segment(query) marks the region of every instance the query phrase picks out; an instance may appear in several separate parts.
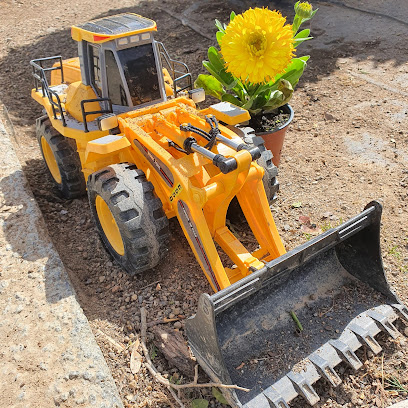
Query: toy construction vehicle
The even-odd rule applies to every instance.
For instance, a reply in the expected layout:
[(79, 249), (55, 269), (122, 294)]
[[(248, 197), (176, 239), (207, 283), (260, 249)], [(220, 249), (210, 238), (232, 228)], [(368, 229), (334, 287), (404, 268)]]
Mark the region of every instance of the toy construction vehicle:
[[(252, 130), (241, 125), (250, 118), (248, 112), (226, 102), (198, 111), (196, 104), (204, 99), (203, 90), (193, 90), (191, 77), (186, 65), (170, 58), (163, 45), (153, 40), (156, 22), (134, 14), (121, 14), (72, 27), (72, 38), (78, 42), (79, 57), (63, 61), (61, 57), (44, 58), (31, 61), (35, 83), (32, 96), (46, 111), (37, 121), (37, 134), (43, 156), (51, 175), (64, 196), (70, 198), (88, 193), (92, 214), (104, 245), (117, 262), (130, 273), (138, 273), (156, 266), (166, 253), (169, 239), (168, 218), (177, 217), (188, 241), (215, 294), (200, 296), (198, 313), (185, 324), (191, 347), (201, 365), (214, 380), (227, 384), (235, 383), (251, 389), (248, 393), (223, 388), (229, 404), (239, 407), (288, 407), (288, 403), (299, 395), (312, 405), (320, 399), (311, 385), (321, 378), (335, 386), (342, 382), (334, 368), (343, 360), (357, 370), (362, 364), (354, 352), (363, 345), (378, 354), (381, 348), (374, 337), (382, 330), (395, 338), (399, 333), (393, 323), (399, 319), (408, 320), (408, 312), (388, 286), (382, 265), (379, 247), (380, 204), (373, 202), (357, 217), (286, 254), (269, 208), (277, 189), (276, 170), (271, 161), (271, 154)], [(260, 246), (250, 253), (226, 225), (226, 214), (232, 200), (237, 201)], [(316, 310), (329, 310), (336, 296), (348, 296), (349, 308), (332, 307), (330, 324), (333, 330), (323, 330), (321, 320), (316, 317)], [(307, 322), (306, 336), (293, 336), (296, 326), (294, 316), (298, 322)], [(223, 267), (215, 243), (230, 257), (232, 267)], [(263, 352), (278, 356), (276, 361), (261, 365)]]

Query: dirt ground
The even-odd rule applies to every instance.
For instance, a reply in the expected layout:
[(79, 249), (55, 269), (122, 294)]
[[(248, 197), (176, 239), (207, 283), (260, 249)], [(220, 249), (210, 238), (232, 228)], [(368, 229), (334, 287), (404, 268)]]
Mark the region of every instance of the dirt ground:
[[(408, 49), (406, 42), (408, 7), (404, 0), (395, 1), (388, 8), (380, 0), (371, 0), (365, 10), (358, 0), (313, 2), (319, 9), (312, 27), (313, 40), (299, 50), (299, 55), (311, 53), (310, 63), (292, 99), (295, 117), (287, 135), (279, 171), (280, 192), (273, 213), (286, 248), (291, 249), (309, 239), (314, 231), (305, 231), (302, 224), (307, 216), (317, 231), (328, 229), (357, 214), (373, 199), (380, 199), (384, 206), (381, 241), (384, 264), (389, 282), (403, 301), (408, 304)], [(35, 137), (34, 121), (42, 112), (30, 96), (32, 82), (29, 65), (30, 59), (61, 54), (65, 58), (76, 56), (76, 47), (70, 36), (70, 25), (121, 12), (135, 12), (156, 20), (158, 27), (157, 39), (163, 42), (171, 55), (187, 63), (194, 77), (203, 71), (201, 64), (209, 45), (215, 45), (213, 19), (227, 21), (231, 9), (239, 12), (258, 4), (280, 9), (284, 15), (293, 16), (292, 1), (204, 1), (152, 0), (143, 2), (124, 0), (114, 6), (111, 1), (67, 0), (57, 6), (49, 0), (3, 0), (0, 13), (3, 23), (0, 27), (0, 99), (7, 109), (3, 108), (2, 117), (12, 121), (19, 156), (31, 188), (42, 211), (51, 236), (77, 292), (78, 297), (111, 370), (126, 407), (178, 406), (166, 388), (153, 381), (144, 366), (135, 376), (129, 369), (130, 345), (140, 330), (140, 306), (146, 307), (149, 321), (165, 318), (181, 318), (173, 325), (183, 333), (184, 319), (194, 313), (200, 293), (212, 293), (176, 221), (170, 220), (171, 244), (167, 260), (153, 270), (132, 278), (116, 265), (103, 248), (93, 224), (86, 198), (65, 201), (59, 197), (45, 168)], [(385, 407), (408, 397), (408, 343), (406, 339), (394, 341), (385, 338), (380, 340), (385, 349), (377, 357), (362, 355), (366, 367), (356, 373), (341, 368), (342, 383), (337, 389), (319, 385), (320, 402), (317, 407)], [(207, 399), (212, 407), (219, 403), (211, 396), (211, 390), (195, 389), (181, 395), (187, 407), (195, 397)], [(180, 380), (181, 374), (159, 354), (154, 359), (157, 368), (169, 378)], [(121, 352), (109, 339), (126, 346)], [(150, 341), (151, 355), (158, 354)], [(299, 401), (292, 406), (305, 406)]]

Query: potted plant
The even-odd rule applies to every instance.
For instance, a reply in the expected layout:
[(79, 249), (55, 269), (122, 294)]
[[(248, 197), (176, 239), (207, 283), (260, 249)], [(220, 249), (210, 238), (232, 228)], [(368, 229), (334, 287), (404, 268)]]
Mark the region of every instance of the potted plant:
[(288, 105), (295, 87), (304, 71), (309, 56), (295, 57), (296, 48), (303, 42), (310, 39), (310, 29), (300, 30), (301, 25), (312, 18), (316, 12), (310, 3), (298, 1), (295, 5), (295, 15), (292, 25), (286, 24), (286, 20), (279, 11), (262, 8), (252, 8), (239, 15), (232, 12), (230, 16), (230, 22), (227, 26), (216, 20), (217, 33), (216, 38), (220, 48), (210, 47), (208, 51), (208, 61), (202, 61), (209, 75), (199, 74), (194, 86), (203, 88), (207, 94), (247, 109), (251, 115), (249, 126), (253, 127), (258, 135), (263, 137), (266, 148), (272, 151), (274, 164), (278, 166), (285, 131), (293, 116), (293, 109)]

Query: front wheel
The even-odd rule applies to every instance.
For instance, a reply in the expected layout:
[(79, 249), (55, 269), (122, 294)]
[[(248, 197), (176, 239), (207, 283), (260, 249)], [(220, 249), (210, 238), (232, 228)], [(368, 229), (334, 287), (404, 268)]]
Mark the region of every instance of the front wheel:
[(168, 249), (169, 234), (168, 220), (163, 210), (161, 200), (155, 195), (152, 183), (147, 180), (143, 172), (133, 164), (121, 163), (106, 167), (90, 175), (87, 186), (91, 211), (103, 244), (116, 261), (129, 273), (136, 274), (155, 267), (164, 256)]

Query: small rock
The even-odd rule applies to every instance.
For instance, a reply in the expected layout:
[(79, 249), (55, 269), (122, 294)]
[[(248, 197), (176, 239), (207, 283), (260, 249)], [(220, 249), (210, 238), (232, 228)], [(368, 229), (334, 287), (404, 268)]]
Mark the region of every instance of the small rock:
[(105, 279), (105, 275), (104, 277), (103, 275), (99, 277), (99, 282), (102, 283), (104, 282), (106, 278)]
[(117, 293), (115, 292), (119, 291), (120, 287), (118, 285), (114, 285), (116, 286), (112, 287), (111, 292), (113, 293)]
[(38, 367), (42, 370), (45, 371), (49, 370), (48, 369), (48, 367), (46, 363), (42, 362), (41, 362)]
[(68, 376), (68, 377), (70, 380), (78, 378), (80, 375), (81, 374), (77, 371), (73, 371), (69, 373)]
[(88, 381), (92, 381), (93, 375), (89, 372), (85, 372), (82, 377), (84, 377), (82, 378)]
[(334, 116), (331, 114), (327, 112), (325, 112), (324, 115), (325, 120), (330, 121), (337, 121), (338, 119)]
[(180, 329), (182, 327), (182, 323), (179, 321), (178, 321), (174, 323), (174, 328), (176, 329)]

